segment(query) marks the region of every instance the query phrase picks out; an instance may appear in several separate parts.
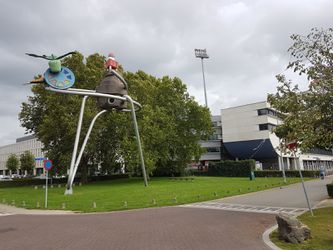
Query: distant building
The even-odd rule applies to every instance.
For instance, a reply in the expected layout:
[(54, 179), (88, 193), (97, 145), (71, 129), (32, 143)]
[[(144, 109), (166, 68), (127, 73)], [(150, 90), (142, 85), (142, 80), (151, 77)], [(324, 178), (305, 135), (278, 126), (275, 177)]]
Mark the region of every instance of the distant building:
[(282, 164), (285, 169), (297, 169), (298, 160), (299, 161), (301, 169), (308, 170), (320, 169), (321, 166), (333, 170), (333, 158), (332, 151), (322, 150), (311, 150), (310, 152), (301, 154), (298, 159), (288, 154), (282, 154), (279, 149), (279, 138), (272, 132), (273, 128), (282, 123), (282, 120), (278, 118), (277, 111), (273, 109), (266, 101), (261, 102), (234, 107), (223, 109), (221, 111), (221, 117), (223, 136), (223, 144), (231, 156), (235, 159), (255, 159), (261, 165), (263, 169), (278, 169), (282, 170)]
[(210, 161), (220, 161), (222, 158), (222, 131), (221, 120), (221, 116), (213, 116), (211, 117), (212, 121), (212, 124), (214, 131), (213, 135), (207, 140), (205, 141), (200, 141), (200, 143), (201, 147), (205, 149), (205, 153), (202, 154), (200, 158), (200, 164), (203, 166), (207, 165), (209, 160)]
[[(10, 155), (11, 154), (15, 154), (19, 158), (21, 154), (22, 154), (26, 151), (30, 151), (36, 158), (39, 157), (44, 157), (44, 154), (42, 150), (43, 145), (42, 144), (34, 135), (29, 135), (24, 137), (18, 138), (16, 139), (16, 143), (0, 147), (0, 175), (11, 175), (10, 171), (6, 168), (6, 164), (7, 160)], [(39, 175), (43, 173), (43, 161), (36, 161), (36, 164), (33, 173), (35, 175)], [(22, 173), (20, 169), (18, 174), (25, 174), (23, 173)]]

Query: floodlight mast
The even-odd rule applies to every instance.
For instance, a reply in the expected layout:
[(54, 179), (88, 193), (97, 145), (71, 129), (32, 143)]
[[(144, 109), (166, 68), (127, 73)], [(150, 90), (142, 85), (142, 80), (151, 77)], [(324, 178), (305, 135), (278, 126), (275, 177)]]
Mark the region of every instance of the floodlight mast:
[(209, 57), (206, 51), (206, 49), (195, 49), (194, 52), (195, 50), (195, 55), (197, 58), (201, 58), (202, 71), (203, 77), (204, 90), (205, 102), (205, 106), (208, 107), (207, 99), (206, 86), (205, 79), (204, 68), (203, 59), (208, 59)]

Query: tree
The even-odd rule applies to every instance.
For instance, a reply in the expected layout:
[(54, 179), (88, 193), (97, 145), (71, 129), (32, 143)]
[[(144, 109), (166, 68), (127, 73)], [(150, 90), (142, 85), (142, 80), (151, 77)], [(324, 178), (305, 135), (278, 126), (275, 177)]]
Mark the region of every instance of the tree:
[(25, 151), (22, 155), (21, 153), (20, 160), (21, 170), (23, 171), (27, 171), (28, 174), (32, 174), (32, 171), (35, 166), (35, 164), (34, 155), (29, 151)]
[(308, 36), (292, 35), (293, 44), (288, 50), (291, 54), (294, 60), (290, 62), (287, 68), (292, 70), (300, 75), (306, 75), (309, 81), (309, 85), (307, 91), (302, 91), (283, 75), (278, 75), (277, 78), (279, 85), (277, 88), (277, 93), (268, 95), (268, 100), (274, 108), (282, 112), (283, 124), (276, 127), (276, 134), (282, 139), (285, 144), (289, 141), (298, 140), (300, 149), (304, 151), (314, 148), (333, 149), (333, 49), (333, 29), (326, 30), (314, 28)]
[(7, 160), (6, 165), (7, 169), (13, 172), (16, 172), (19, 166), (19, 161), (16, 155), (14, 154), (10, 154), (10, 155)]
[[(129, 94), (143, 105), (142, 109), (136, 113), (143, 147), (146, 166), (148, 174), (158, 173), (165, 174), (181, 173), (189, 161), (200, 158), (201, 148), (197, 141), (207, 138), (212, 132), (210, 114), (208, 109), (199, 105), (187, 92), (186, 85), (182, 83), (180, 79), (167, 77), (157, 78), (140, 71), (135, 73), (125, 72), (120, 69), (129, 86)], [(22, 104), (20, 119), (22, 126), (26, 128), (28, 132), (35, 133), (43, 143), (48, 158), (52, 159), (58, 170), (64, 173), (69, 166), (72, 152), (82, 97), (52, 93), (45, 90), (43, 85), (32, 86), (33, 95), (29, 97), (28, 102)], [(140, 164), (131, 115), (127, 113), (112, 111), (102, 115), (97, 121), (91, 135), (80, 165), (81, 174), (85, 176), (88, 168), (95, 168), (99, 163), (104, 171), (113, 172), (120, 168), (122, 162), (124, 162), (128, 171), (134, 174), (141, 174)], [(64, 64), (72, 70), (76, 77), (75, 88), (95, 89), (105, 74), (104, 57), (96, 54), (86, 57), (86, 64), (82, 55), (78, 53), (64, 60)], [(80, 141), (82, 142), (90, 122), (99, 109), (94, 98), (88, 98), (85, 112)]]

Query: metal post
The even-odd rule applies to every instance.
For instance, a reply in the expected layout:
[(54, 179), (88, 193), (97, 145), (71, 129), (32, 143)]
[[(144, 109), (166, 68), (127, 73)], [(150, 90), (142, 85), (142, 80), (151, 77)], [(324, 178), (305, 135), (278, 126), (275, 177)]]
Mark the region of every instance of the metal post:
[(283, 175), (284, 183), (287, 183), (285, 171), (284, 165), (284, 161), (282, 155), (281, 156), (281, 166)]
[(205, 102), (205, 106), (208, 107), (207, 98), (206, 87), (205, 78), (204, 69), (203, 58), (201, 58), (202, 70), (203, 78), (204, 88)]
[(136, 118), (135, 109), (133, 101), (131, 97), (127, 95), (123, 96), (126, 97), (127, 101), (131, 104), (132, 117), (134, 125), (134, 129), (135, 129), (136, 136), (139, 152), (141, 163), (142, 171), (144, 180), (144, 184), (147, 188), (148, 184), (146, 172), (144, 160), (142, 149), (139, 132)]
[(102, 110), (94, 117), (90, 125), (87, 133), (81, 148), (78, 156), (76, 160), (72, 175), (70, 181), (70, 188), (72, 191), (72, 187), (77, 170), (82, 156), (87, 143), (94, 125), (95, 123), (95, 122), (100, 115), (108, 111), (106, 110)]
[(45, 208), (47, 208), (48, 202), (48, 170), (46, 170), (46, 179), (45, 194)]
[(296, 157), (296, 151), (294, 154), (296, 162), (297, 162), (299, 173), (301, 180), (303, 189), (307, 203), (309, 209), (312, 216), (313, 216), (313, 212), (309, 201), (307, 193), (304, 182), (300, 166), (300, 162), (298, 157), (298, 161)]
[(74, 143), (74, 147), (72, 155), (71, 163), (70, 168), (67, 185), (65, 192), (65, 196), (67, 194), (72, 194), (72, 188), (71, 184), (70, 184), (74, 169), (75, 161), (77, 153), (78, 145), (79, 142), (81, 129), (82, 125), (83, 115), (85, 107), (85, 103), (88, 96), (84, 96), (82, 102), (81, 107), (78, 124), (77, 128), (75, 141)]

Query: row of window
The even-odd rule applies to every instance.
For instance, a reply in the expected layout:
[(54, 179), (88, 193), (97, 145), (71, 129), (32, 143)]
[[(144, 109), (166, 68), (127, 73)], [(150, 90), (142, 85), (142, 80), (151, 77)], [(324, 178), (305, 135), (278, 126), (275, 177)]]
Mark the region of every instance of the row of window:
[(280, 114), (276, 111), (272, 109), (268, 108), (262, 108), (264, 109), (259, 109), (257, 110), (258, 114), (258, 116), (265, 115), (270, 115), (276, 117), (280, 116), (278, 115)]
[(259, 124), (259, 130), (261, 131), (266, 130), (273, 131), (273, 130), (276, 126), (276, 125), (268, 123), (264, 123), (266, 124)]

